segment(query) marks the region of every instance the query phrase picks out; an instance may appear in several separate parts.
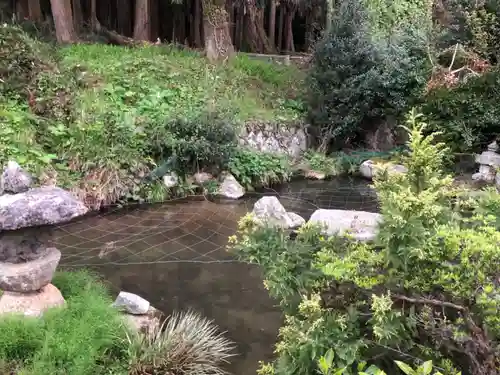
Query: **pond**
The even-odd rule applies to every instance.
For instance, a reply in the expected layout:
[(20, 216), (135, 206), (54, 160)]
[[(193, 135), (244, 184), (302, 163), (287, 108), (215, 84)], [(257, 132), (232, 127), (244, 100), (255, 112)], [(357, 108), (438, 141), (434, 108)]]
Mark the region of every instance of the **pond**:
[(254, 375), (260, 360), (272, 359), (273, 348), (281, 322), (280, 312), (263, 287), (261, 272), (257, 266), (235, 261), (226, 251), (227, 237), (235, 233), (238, 219), (251, 210), (256, 200), (265, 195), (276, 195), (287, 210), (295, 212), (307, 219), (317, 208), (333, 208), (376, 212), (378, 207), (373, 191), (364, 180), (340, 178), (329, 181), (297, 181), (276, 189), (267, 189), (235, 202), (215, 203), (198, 196), (159, 205), (137, 206), (114, 210), (60, 226), (55, 231), (55, 245), (63, 254), (60, 268), (88, 267), (98, 272), (108, 280), (115, 293), (122, 290), (137, 294), (149, 300), (153, 306), (168, 314), (175, 310), (193, 309), (214, 320), (227, 335), (237, 343), (238, 356), (234, 358), (227, 370), (236, 375)]

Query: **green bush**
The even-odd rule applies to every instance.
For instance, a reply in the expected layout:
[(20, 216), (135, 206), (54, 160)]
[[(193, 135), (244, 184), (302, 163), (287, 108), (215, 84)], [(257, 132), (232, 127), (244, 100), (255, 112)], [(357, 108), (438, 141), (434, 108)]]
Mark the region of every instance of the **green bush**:
[(497, 104), (500, 93), (500, 72), (497, 68), (478, 77), (471, 77), (466, 81), (453, 88), (441, 88), (435, 89), (428, 93), (422, 106), (422, 111), (430, 121), (431, 125), (428, 130), (441, 132), (440, 139), (447, 143), (454, 152), (479, 152), (500, 134), (500, 109)]
[(422, 92), (426, 81), (427, 63), (423, 51), (419, 32), (396, 29), (389, 38), (373, 32), (373, 27), (370, 23), (370, 15), (360, 0), (358, 1), (343, 1), (335, 14), (331, 29), (315, 49), (309, 80), (310, 93), (309, 110), (310, 119), (317, 136), (327, 147), (332, 140), (338, 143), (359, 142), (366, 131), (373, 131), (380, 125), (398, 118)]
[[(408, 169), (408, 174), (383, 175), (375, 182), (383, 217), (375, 243), (362, 243), (351, 240), (349, 236), (324, 238), (320, 233), (321, 228), (303, 225), (294, 241), (281, 230), (257, 226), (249, 216), (242, 219), (238, 235), (230, 239), (230, 250), (243, 260), (259, 264), (263, 268), (266, 288), (287, 313), (276, 347), (277, 358), (273, 363), (261, 366), (260, 374), (287, 375), (317, 373), (329, 350), (333, 350), (334, 356), (330, 355), (332, 374), (357, 374), (360, 368), (375, 366), (389, 374), (399, 373), (399, 369), (409, 369), (431, 360), (436, 370), (445, 375), (456, 375), (459, 369), (471, 375), (498, 374), (500, 335), (498, 270), (500, 233), (497, 228), (499, 193), (492, 193), (480, 204), (470, 201), (465, 207), (481, 207), (471, 211), (464, 211), (462, 205), (453, 202), (452, 179), (440, 172), (446, 151), (442, 143), (434, 144), (433, 136), (424, 137), (425, 126), (414, 112), (409, 120), (410, 129), (409, 154), (403, 160)], [(407, 362), (411, 367), (401, 366), (393, 360)]]
[(263, 187), (267, 187), (273, 184), (277, 184), (285, 182), (289, 180), (292, 172), (288, 157), (284, 155), (278, 155), (271, 153), (259, 152), (245, 148), (239, 148), (231, 158), (228, 165), (230, 173), (244, 186), (248, 189)]

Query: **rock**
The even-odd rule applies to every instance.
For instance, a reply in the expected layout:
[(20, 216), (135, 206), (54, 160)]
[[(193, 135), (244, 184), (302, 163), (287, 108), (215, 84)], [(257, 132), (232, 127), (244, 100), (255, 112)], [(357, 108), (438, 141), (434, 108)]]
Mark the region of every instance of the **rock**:
[(32, 178), (30, 174), (26, 172), (14, 161), (9, 161), (6, 167), (4, 168), (3, 173), (0, 179), (0, 194), (3, 192), (14, 194), (21, 193), (27, 191), (31, 187), (32, 183)]
[(476, 157), (476, 163), (480, 164), (481, 165), (485, 165), (495, 167), (499, 167), (500, 165), (500, 154), (490, 151), (485, 151), (480, 154), (480, 155)]
[(490, 183), (494, 181), (496, 174), (496, 168), (488, 165), (480, 165), (479, 170), (479, 172), (472, 175), (472, 180), (475, 181), (482, 181)]
[(202, 185), (209, 181), (213, 179), (213, 177), (210, 173), (204, 172), (198, 172), (193, 175), (194, 182), (199, 185)]
[(164, 314), (160, 311), (156, 309), (152, 306), (150, 306), (146, 314), (142, 315), (138, 315), (124, 314), (124, 317), (131, 327), (133, 329), (139, 333), (144, 334), (155, 332), (161, 327), (162, 322), (164, 319)]
[(386, 169), (390, 174), (403, 173), (401, 174), (407, 173), (408, 170), (405, 166), (398, 164), (385, 163), (385, 164), (375, 162), (371, 160), (366, 160), (360, 165), (359, 170), (360, 174), (364, 177), (371, 180), (379, 173)]
[(498, 141), (494, 141), (488, 145), (487, 150), (492, 152), (496, 152), (495, 153), (499, 151), (499, 146), (497, 142)]
[(368, 241), (372, 240), (376, 237), (378, 225), (382, 219), (381, 214), (361, 211), (340, 210), (318, 209), (312, 215), (308, 223), (318, 224), (324, 226), (323, 234), (330, 236), (338, 234), (338, 235), (342, 235), (348, 231), (356, 240), (363, 241)]
[(48, 284), (40, 290), (27, 293), (19, 293), (7, 291), (0, 296), (0, 314), (21, 314), (32, 317), (40, 317), (46, 310), (50, 308), (63, 306), (65, 304), (65, 300), (59, 290), (53, 284)]
[(233, 199), (238, 199), (245, 195), (245, 190), (239, 183), (233, 175), (227, 174), (224, 178), (218, 190), (218, 195), (228, 198)]
[(163, 176), (163, 181), (164, 185), (168, 188), (172, 188), (178, 185), (179, 181), (179, 178), (175, 172), (171, 172)]
[(500, 188), (500, 173), (497, 173), (495, 180), (496, 184), (497, 187)]
[(56, 187), (41, 187), (32, 189), (26, 192), (12, 195), (4, 195), (0, 196), (0, 231), (5, 230), (14, 230), (27, 227), (62, 223), (67, 222), (88, 212), (88, 208), (80, 201), (75, 198), (66, 190)]
[(48, 227), (31, 227), (13, 231), (5, 231), (0, 233), (0, 262), (19, 263), (25, 262), (39, 258), (46, 250), (47, 246), (50, 242), (53, 234), (52, 228)]
[(252, 212), (254, 216), (254, 220), (258, 223), (272, 226), (276, 226), (284, 228), (291, 228), (294, 224), (291, 218), (288, 214), (283, 206), (279, 201), (277, 197), (271, 196), (267, 196), (259, 199), (255, 204)]
[(320, 172), (311, 170), (307, 170), (304, 175), (306, 178), (311, 179), (319, 180), (323, 180), (326, 178), (326, 174), (324, 172)]
[(292, 224), (290, 227), (290, 229), (295, 229), (300, 227), (306, 223), (306, 221), (304, 218), (297, 214), (293, 212), (288, 212), (288, 215), (291, 220)]
[(0, 290), (15, 292), (29, 292), (38, 290), (50, 283), (61, 257), (60, 251), (55, 248), (48, 248), (42, 256), (35, 260), (24, 263), (6, 263), (0, 262)]
[(146, 300), (138, 295), (126, 292), (121, 291), (113, 304), (113, 306), (130, 314), (137, 315), (142, 315), (147, 313), (150, 307), (150, 303)]

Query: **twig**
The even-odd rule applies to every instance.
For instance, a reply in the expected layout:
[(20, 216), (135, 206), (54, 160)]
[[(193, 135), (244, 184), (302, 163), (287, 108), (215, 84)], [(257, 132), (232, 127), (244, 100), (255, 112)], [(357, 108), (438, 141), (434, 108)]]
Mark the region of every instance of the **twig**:
[(455, 46), (453, 55), (452, 60), (448, 68), (449, 71), (451, 71), (451, 69), (453, 66), (456, 56), (459, 44), (457, 43)]

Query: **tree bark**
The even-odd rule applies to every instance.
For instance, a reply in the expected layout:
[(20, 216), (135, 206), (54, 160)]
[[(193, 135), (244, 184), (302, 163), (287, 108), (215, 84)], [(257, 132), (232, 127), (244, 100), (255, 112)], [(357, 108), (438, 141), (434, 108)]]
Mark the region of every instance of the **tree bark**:
[(193, 29), (192, 27), (193, 32), (194, 46), (197, 48), (201, 48), (203, 47), (201, 31), (202, 29), (202, 9), (200, 0), (194, 0), (193, 4), (194, 10), (193, 25)]
[(248, 46), (252, 52), (268, 54), (273, 53), (274, 49), (270, 42), (263, 27), (263, 11), (258, 9), (256, 0), (246, 0), (246, 12), (245, 16), (247, 20), (247, 42)]
[(132, 30), (131, 23), (132, 19), (131, 14), (132, 4), (131, 6), (131, 1), (116, 0), (117, 8), (117, 29), (119, 33), (130, 37)]
[(292, 24), (296, 10), (296, 7), (293, 5), (289, 5), (287, 10), (285, 20), (285, 29), (286, 27), (285, 34), (286, 35), (285, 42), (285, 50), (290, 52), (294, 52), (295, 48), (294, 47), (294, 42)]
[(280, 5), (279, 14), (278, 32), (278, 36), (277, 47), (280, 52), (283, 48), (283, 40), (284, 20), (286, 10), (285, 6), (282, 4)]
[(56, 30), (56, 36), (59, 43), (70, 43), (75, 41), (75, 32), (74, 27), (70, 0), (50, 0), (52, 12)]
[(231, 39), (227, 12), (225, 9), (225, 0), (203, 0), (203, 18), (205, 46), (206, 57), (211, 61), (221, 60), (230, 57), (234, 52), (234, 47)]
[(134, 25), (134, 39), (144, 41), (149, 41), (151, 33), (150, 16), (150, 0), (136, 0), (135, 24)]
[(82, 9), (81, 0), (72, 0), (73, 12), (73, 17), (75, 30), (78, 34), (83, 28), (84, 21), (83, 17), (83, 13)]
[(273, 48), (275, 48), (274, 47), (276, 43), (275, 37), (276, 19), (276, 9), (277, 7), (276, 0), (272, 0), (270, 1), (269, 20), (269, 31), (268, 36), (269, 34), (269, 40)]
[(28, 11), (29, 17), (31, 21), (38, 22), (42, 21), (42, 13), (41, 9), (40, 0), (28, 0)]

